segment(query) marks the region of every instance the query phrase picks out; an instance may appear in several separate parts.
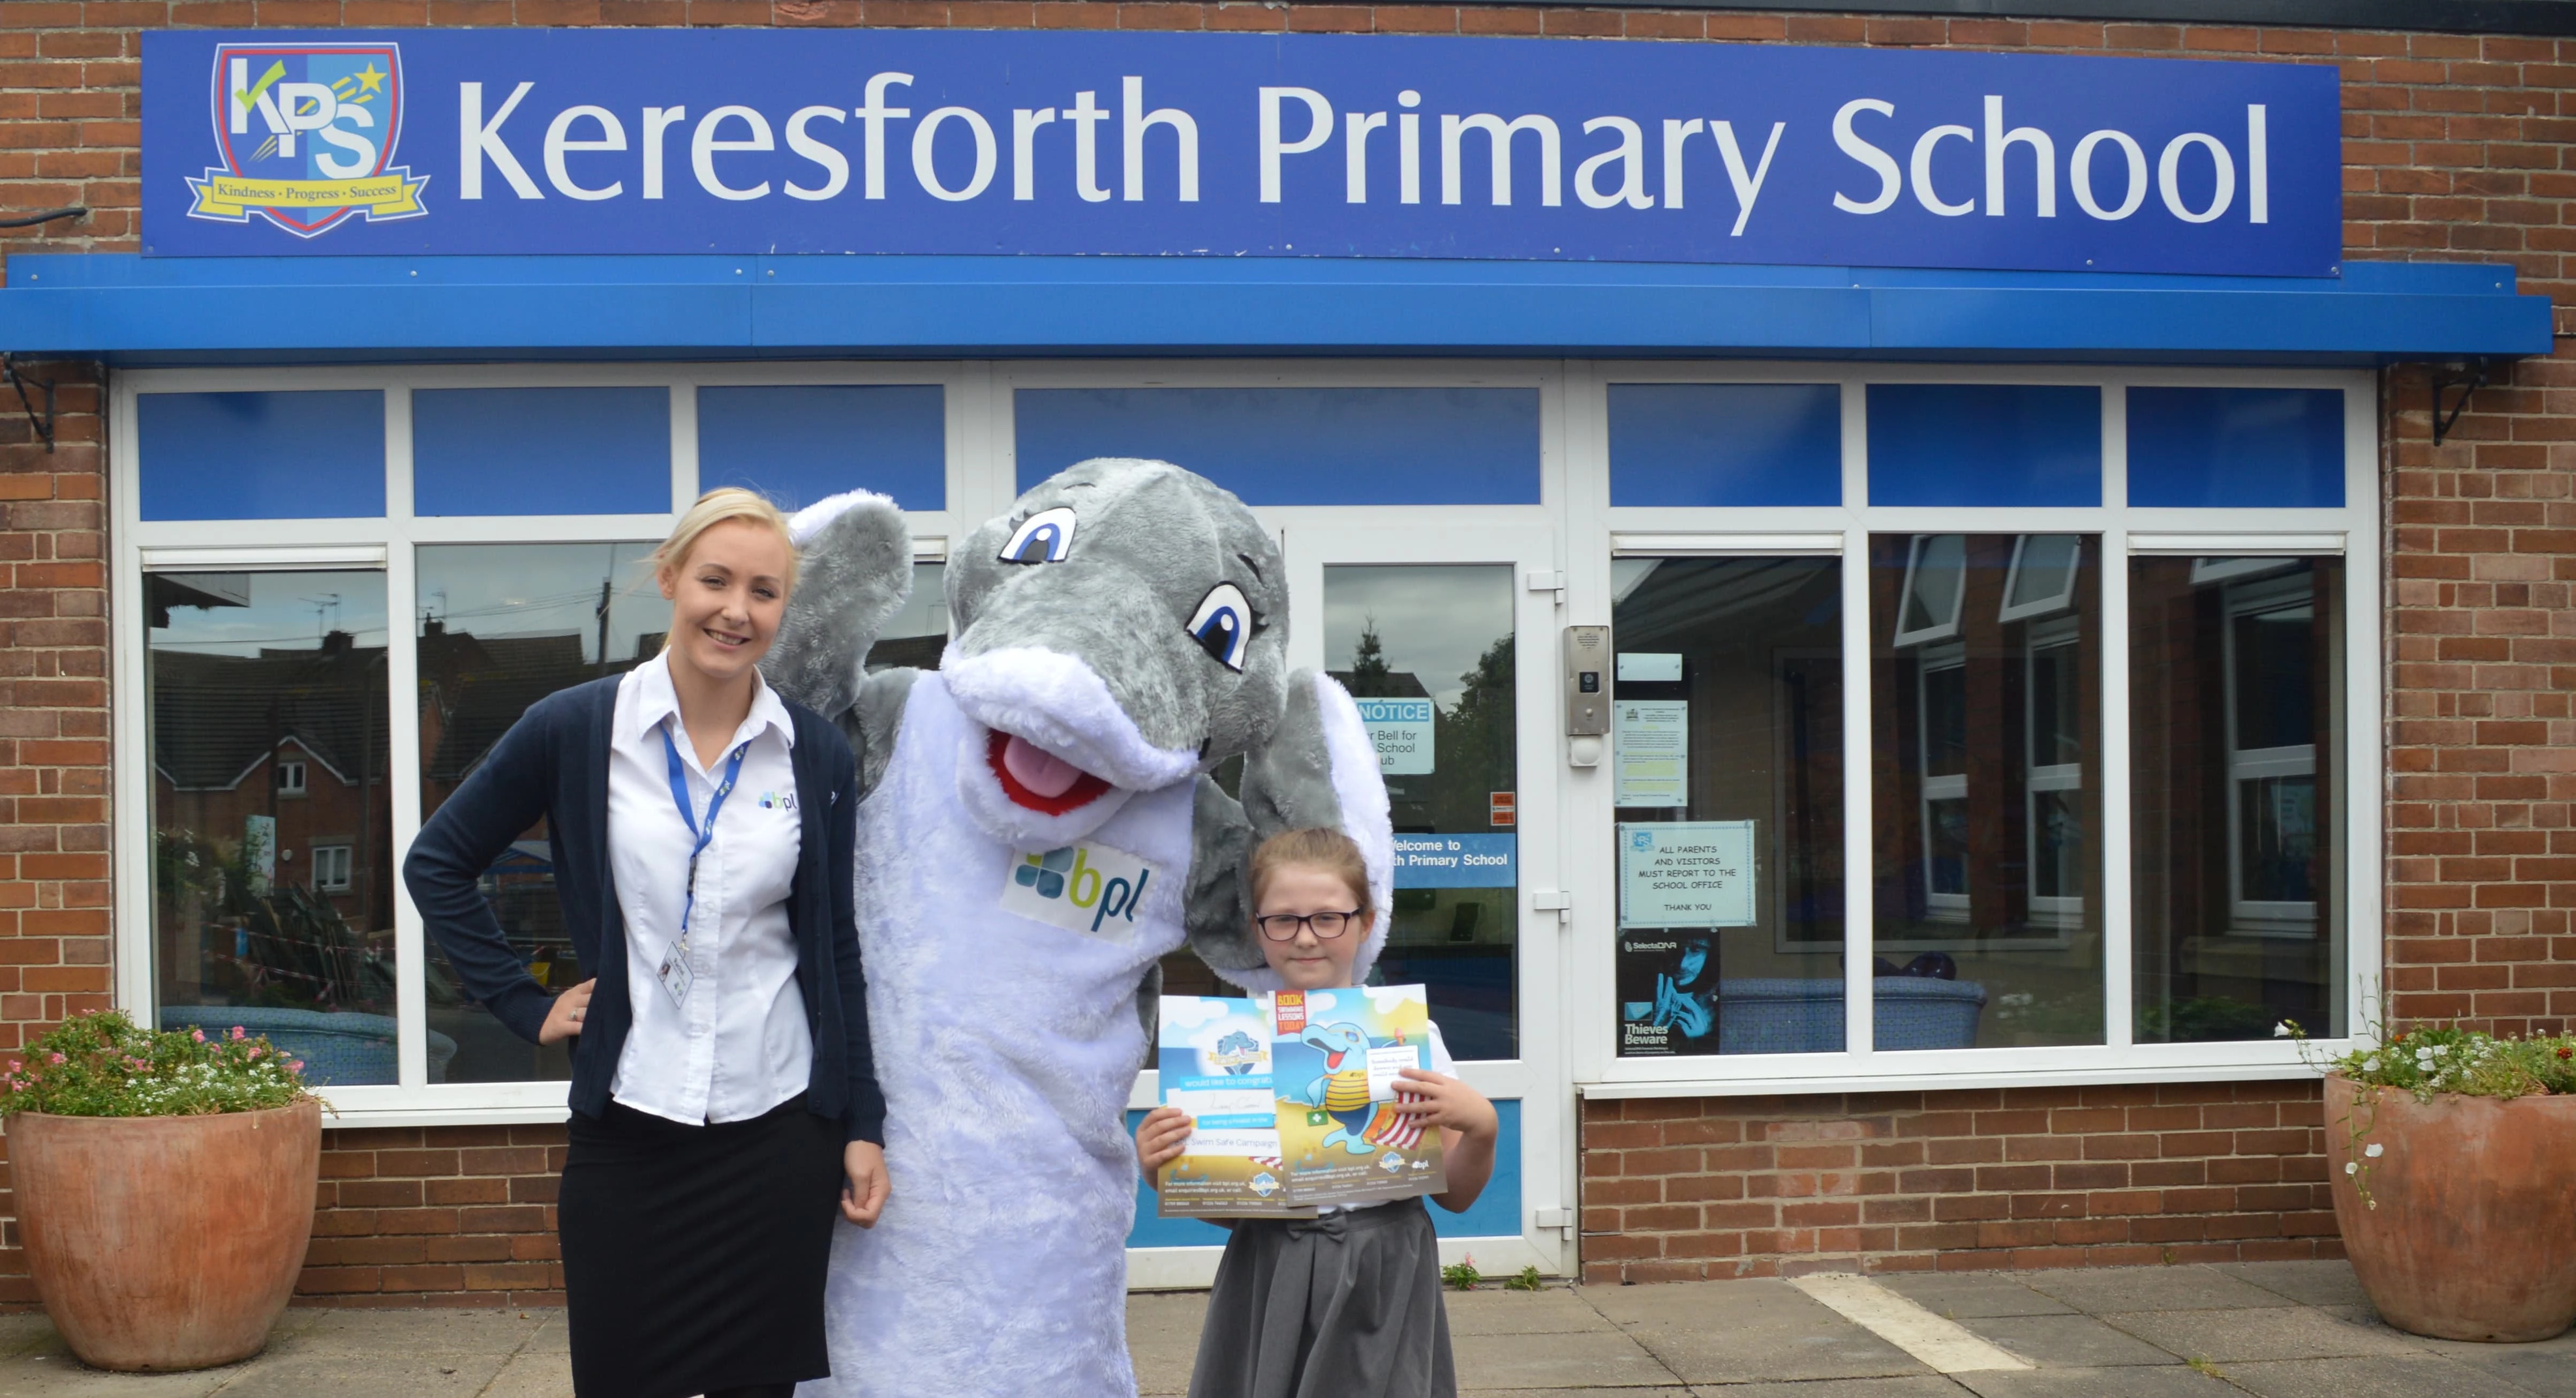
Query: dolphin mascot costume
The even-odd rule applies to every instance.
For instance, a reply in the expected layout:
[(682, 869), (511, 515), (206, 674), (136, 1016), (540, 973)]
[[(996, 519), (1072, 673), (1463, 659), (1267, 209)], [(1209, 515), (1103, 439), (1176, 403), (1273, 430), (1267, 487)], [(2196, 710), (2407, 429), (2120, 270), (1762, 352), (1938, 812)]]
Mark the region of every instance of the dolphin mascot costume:
[[(827, 1309), (834, 1377), (803, 1386), (811, 1395), (1132, 1395), (1136, 1388), (1124, 1337), (1125, 1245), (1138, 1174), (1124, 1116), (1134, 1077), (1151, 1052), (1161, 957), (1187, 944), (1226, 979), (1257, 990), (1278, 988), (1249, 929), (1245, 862), (1260, 838), (1291, 827), (1344, 828), (1363, 850), (1378, 907), (1387, 906), (1392, 846), (1387, 799), (1374, 750), (1348, 695), (1327, 676), (1285, 669), (1287, 590), (1280, 551), (1241, 501), (1205, 479), (1164, 462), (1095, 458), (1042, 482), (953, 551), (945, 573), (952, 637), (939, 671), (864, 671), (863, 657), (908, 590), (913, 560), (903, 517), (883, 496), (834, 496), (795, 517), (804, 570), (765, 670), (780, 691), (837, 720), (859, 757), (857, 910), (895, 1193), (875, 1229), (837, 1231)], [(1247, 758), (1239, 803), (1207, 775), (1237, 753)], [(1381, 918), (1358, 965), (1363, 975), (1386, 937)]]

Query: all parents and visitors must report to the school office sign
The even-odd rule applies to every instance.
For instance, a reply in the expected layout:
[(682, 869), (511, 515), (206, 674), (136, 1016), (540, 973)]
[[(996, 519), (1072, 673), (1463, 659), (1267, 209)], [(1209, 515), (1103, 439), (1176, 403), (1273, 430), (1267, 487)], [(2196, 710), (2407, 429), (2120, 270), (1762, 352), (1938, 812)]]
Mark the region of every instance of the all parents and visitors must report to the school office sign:
[(2339, 98), (2332, 66), (1579, 40), (848, 30), (478, 30), (151, 32), (143, 54), (143, 240), (147, 254), (1091, 254), (1598, 260), (2331, 276), (2340, 257)]

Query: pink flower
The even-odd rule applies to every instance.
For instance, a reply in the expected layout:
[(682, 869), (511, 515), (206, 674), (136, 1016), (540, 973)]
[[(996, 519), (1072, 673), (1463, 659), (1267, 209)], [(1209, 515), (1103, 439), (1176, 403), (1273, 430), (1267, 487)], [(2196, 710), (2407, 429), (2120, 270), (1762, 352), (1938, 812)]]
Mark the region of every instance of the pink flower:
[(240, 1041), (246, 1037), (245, 1027), (237, 1024), (231, 1028), (230, 1038), (235, 1041)]
[(290, 1070), (301, 1073), (305, 1066), (304, 1060), (292, 1060), (289, 1065)]
[(258, 1046), (254, 1045), (247, 1050), (247, 1058), (254, 1060), (261, 1056), (262, 1051)]
[(202, 1043), (206, 1042), (206, 1038), (201, 1027), (192, 1029), (192, 1037), (195, 1042)]
[(58, 1052), (49, 1054), (49, 1061), (54, 1064), (63, 1064), (66, 1060), (64, 1055)]

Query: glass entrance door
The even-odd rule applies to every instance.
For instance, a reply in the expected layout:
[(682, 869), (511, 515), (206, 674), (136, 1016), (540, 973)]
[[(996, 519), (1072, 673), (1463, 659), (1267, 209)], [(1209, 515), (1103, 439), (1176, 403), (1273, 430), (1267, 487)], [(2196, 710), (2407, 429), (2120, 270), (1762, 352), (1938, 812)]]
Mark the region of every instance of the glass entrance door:
[(1324, 668), (1350, 689), (1376, 742), (1390, 798), (1397, 853), (1390, 930), (1376, 980), (1426, 985), (1433, 1016), (1465, 1079), (1495, 1101), (1503, 1127), (1494, 1180), (1464, 1215), (1433, 1209), (1447, 1261), (1471, 1253), (1486, 1274), (1573, 1268), (1567, 1217), (1571, 1158), (1558, 1000), (1565, 938), (1556, 911), (1532, 911), (1532, 893), (1558, 887), (1556, 773), (1561, 761), (1554, 732), (1558, 608), (1554, 589), (1530, 590), (1531, 573), (1551, 583), (1556, 566), (1554, 532), (1544, 526), (1472, 524), (1440, 529), (1290, 524), (1283, 531), (1292, 589), (1291, 665)]

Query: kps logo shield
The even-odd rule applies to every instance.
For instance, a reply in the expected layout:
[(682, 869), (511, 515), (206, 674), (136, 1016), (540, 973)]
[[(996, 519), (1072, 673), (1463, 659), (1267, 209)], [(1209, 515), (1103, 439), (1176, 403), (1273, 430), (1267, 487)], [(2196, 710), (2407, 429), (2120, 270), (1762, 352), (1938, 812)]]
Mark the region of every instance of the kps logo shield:
[(429, 178), (392, 164), (401, 129), (404, 101), (399, 44), (219, 44), (214, 57), (212, 78), (213, 130), (224, 164), (188, 181), (194, 196), (189, 217), (244, 224), (255, 215), (301, 238), (316, 237), (356, 214), (371, 221), (417, 217), (425, 212), (418, 195)]

